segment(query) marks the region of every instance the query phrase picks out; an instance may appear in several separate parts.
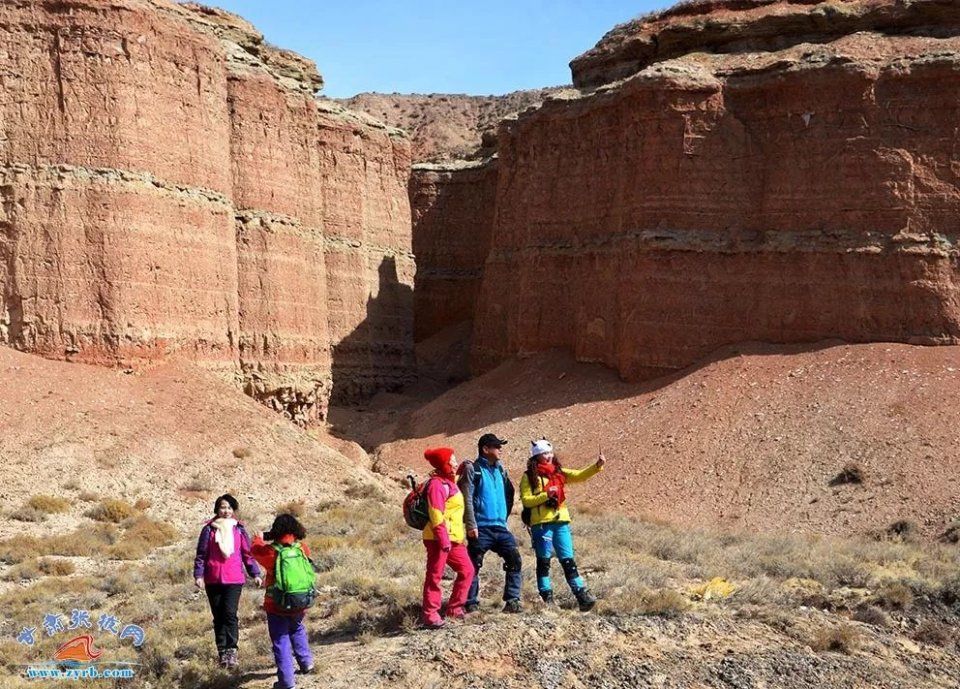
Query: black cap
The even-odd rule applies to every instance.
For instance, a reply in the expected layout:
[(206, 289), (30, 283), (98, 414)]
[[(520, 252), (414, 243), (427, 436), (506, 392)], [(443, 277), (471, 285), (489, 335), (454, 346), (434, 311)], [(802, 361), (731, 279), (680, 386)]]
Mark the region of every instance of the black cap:
[(478, 443), (478, 450), (482, 451), (483, 447), (500, 447), (508, 443), (507, 441), (499, 438), (494, 434), (490, 433), (486, 433), (479, 438)]

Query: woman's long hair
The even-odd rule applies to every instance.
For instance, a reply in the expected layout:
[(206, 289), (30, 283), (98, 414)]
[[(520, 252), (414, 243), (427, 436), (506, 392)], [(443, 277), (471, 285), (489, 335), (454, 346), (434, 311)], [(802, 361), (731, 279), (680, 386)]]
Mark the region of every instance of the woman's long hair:
[[(534, 493), (540, 492), (540, 485), (539, 476), (535, 470), (542, 454), (538, 454), (529, 458), (526, 471), (528, 481)], [(562, 466), (558, 455), (554, 454), (552, 462), (557, 472), (562, 472)]]

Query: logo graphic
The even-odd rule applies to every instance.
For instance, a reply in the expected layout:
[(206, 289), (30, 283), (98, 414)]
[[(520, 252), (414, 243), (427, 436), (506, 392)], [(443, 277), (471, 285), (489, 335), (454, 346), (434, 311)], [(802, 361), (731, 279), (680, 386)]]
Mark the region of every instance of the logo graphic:
[[(65, 632), (74, 632), (75, 636), (57, 646), (50, 661), (26, 664), (23, 676), (29, 679), (133, 679), (138, 663), (116, 660), (110, 661), (102, 659), (105, 651), (98, 647), (93, 634), (84, 630), (93, 630), (94, 626), (89, 611), (73, 609), (67, 622), (62, 614), (46, 613), (39, 627), (48, 639)], [(115, 616), (104, 613), (99, 616), (96, 622), (96, 631), (100, 634), (114, 636), (121, 643), (129, 639), (133, 648), (139, 649), (145, 641), (145, 632), (140, 626), (133, 624), (122, 625)], [(42, 641), (43, 637), (38, 641), (38, 627), (23, 627), (16, 637), (17, 643), (32, 648)]]

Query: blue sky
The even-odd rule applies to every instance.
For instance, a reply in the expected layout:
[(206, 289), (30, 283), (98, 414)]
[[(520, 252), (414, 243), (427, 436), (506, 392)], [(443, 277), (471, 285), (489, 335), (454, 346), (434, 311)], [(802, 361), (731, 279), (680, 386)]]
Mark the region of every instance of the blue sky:
[(669, 0), (488, 0), (484, 2), (428, 0), (405, 2), (385, 0), (361, 0), (330, 2), (315, 0), (206, 0), (210, 3), (239, 14), (254, 23), (272, 43), (315, 59), (326, 83), (323, 93), (331, 97), (347, 97), (363, 91), (396, 92), (444, 92), (483, 95), (570, 83), (568, 61), (594, 45), (607, 30), (640, 14), (672, 4)]

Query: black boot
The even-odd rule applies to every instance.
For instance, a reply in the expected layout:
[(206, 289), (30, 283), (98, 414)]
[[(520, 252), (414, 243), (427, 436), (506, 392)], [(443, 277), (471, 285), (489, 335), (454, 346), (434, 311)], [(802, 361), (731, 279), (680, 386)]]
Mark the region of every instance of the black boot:
[(589, 612), (596, 604), (596, 599), (589, 591), (586, 587), (582, 587), (574, 592), (581, 612)]
[(540, 596), (544, 603), (548, 605), (555, 605), (554, 592), (551, 590), (547, 590), (545, 591), (540, 591)]

